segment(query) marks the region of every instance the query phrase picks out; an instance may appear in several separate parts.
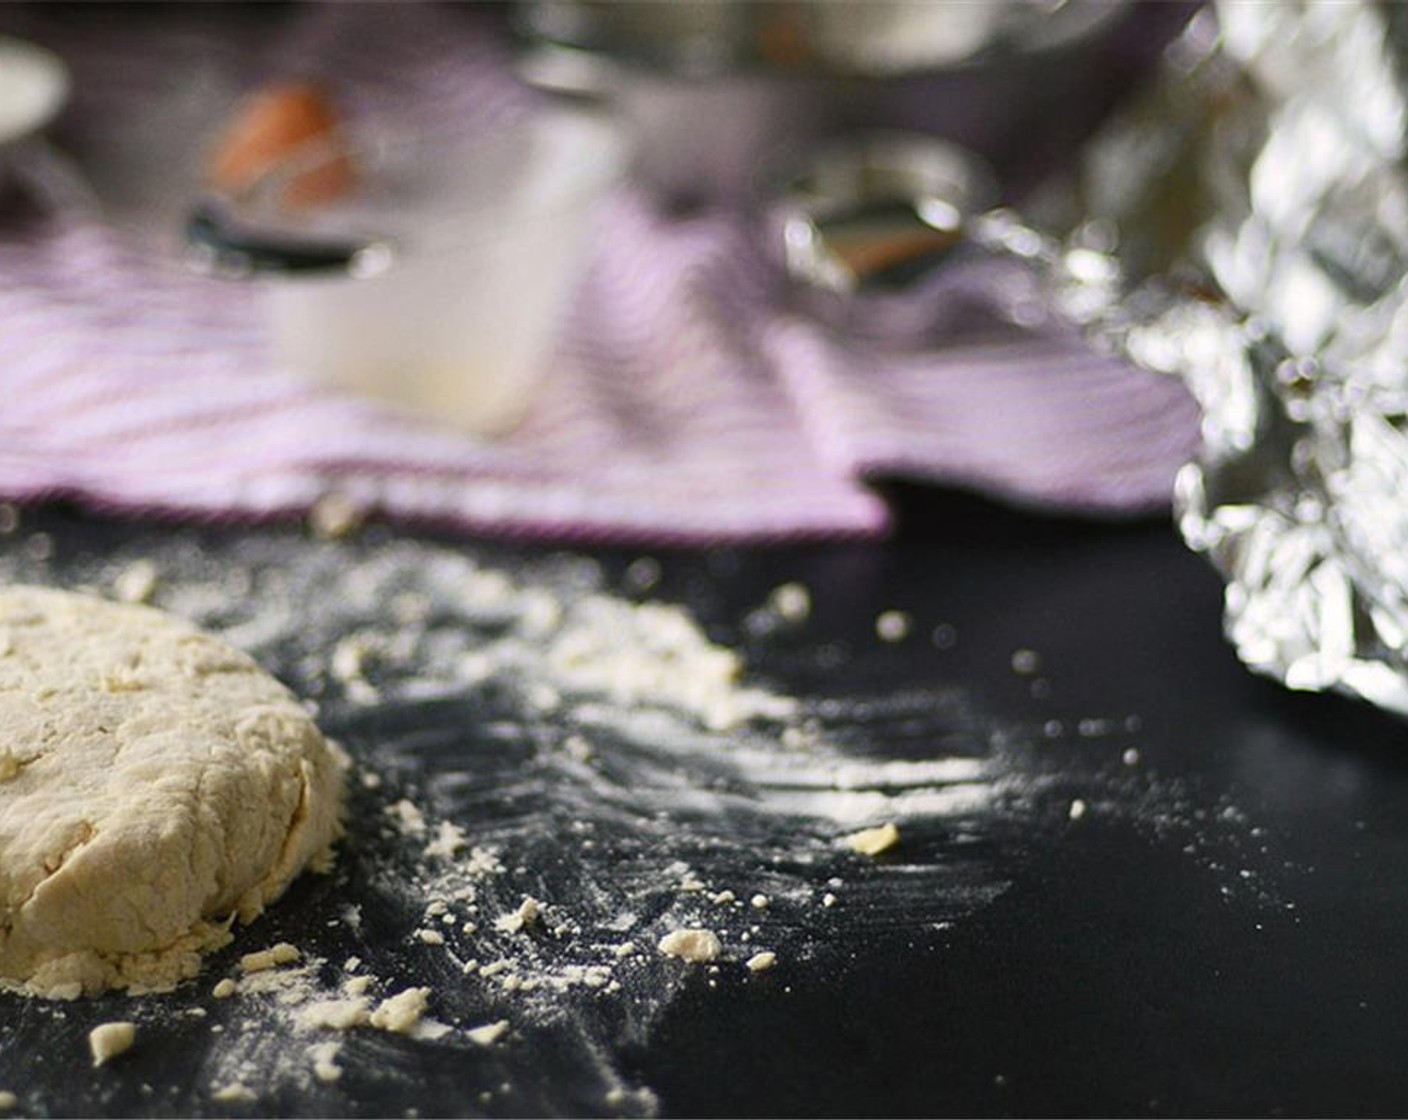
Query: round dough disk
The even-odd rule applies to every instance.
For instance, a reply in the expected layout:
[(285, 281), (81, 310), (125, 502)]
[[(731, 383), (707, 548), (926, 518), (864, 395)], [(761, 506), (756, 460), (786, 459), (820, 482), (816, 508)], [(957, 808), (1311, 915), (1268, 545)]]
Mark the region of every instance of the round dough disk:
[(0, 985), (67, 999), (112, 988), (163, 990), (199, 970), (200, 954), (229, 943), (232, 918), (249, 922), (309, 864), (327, 860), (339, 831), (345, 760), (322, 736), (295, 697), (244, 654), (161, 611), (43, 588), (17, 586), (0, 589)]

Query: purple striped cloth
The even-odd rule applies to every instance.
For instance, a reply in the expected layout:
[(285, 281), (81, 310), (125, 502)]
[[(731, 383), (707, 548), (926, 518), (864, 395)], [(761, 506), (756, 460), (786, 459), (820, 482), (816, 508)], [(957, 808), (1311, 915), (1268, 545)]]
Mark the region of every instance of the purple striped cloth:
[[(787, 308), (783, 286), (760, 252), (750, 222), (730, 212), (667, 218), (626, 187), (606, 213), (599, 249), (577, 297), (546, 387), (528, 420), (508, 437), (483, 443), (301, 381), (271, 363), (249, 289), (188, 274), (128, 229), (81, 206), (9, 204), (0, 215), (0, 499), (34, 501), (63, 496), (100, 509), (210, 517), (298, 515), (329, 491), (393, 518), (537, 539), (660, 542), (752, 541), (882, 534), (892, 514), (868, 481), (889, 476), (967, 487), (1022, 504), (1107, 517), (1166, 507), (1174, 471), (1196, 450), (1198, 413), (1182, 386), (1098, 356), (1062, 328), (1022, 329), (985, 315), (941, 346), (900, 356), (835, 335)], [(76, 95), (60, 140), (85, 158), (117, 161), (155, 136), (187, 160), (197, 139), (181, 131), (181, 90), (196, 80), (219, 96), (276, 75), (323, 73), (357, 106), (408, 122), (453, 120), (467, 128), (508, 126), (532, 107), (473, 13), (424, 5), (302, 8), (262, 21), (217, 11), (143, 22), (52, 19), (30, 8), (17, 30), (58, 50), (74, 68)], [(159, 157), (141, 167), (155, 196), (173, 180)]]

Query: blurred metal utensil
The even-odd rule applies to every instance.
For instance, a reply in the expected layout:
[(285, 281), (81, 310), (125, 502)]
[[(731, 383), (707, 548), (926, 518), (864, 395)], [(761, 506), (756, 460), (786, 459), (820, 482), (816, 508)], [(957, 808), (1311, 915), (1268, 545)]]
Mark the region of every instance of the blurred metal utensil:
[(526, 6), (524, 25), (547, 40), (593, 51), (662, 73), (692, 77), (729, 72), (762, 71), (869, 77), (969, 64), (986, 55), (1047, 50), (1080, 40), (1118, 15), (1126, 0), (990, 0), (984, 3), (936, 3), (931, 0), (868, 0), (864, 3), (820, 3), (791, 0), (694, 0), (669, 4), (622, 3), (611, 0), (539, 0)]
[(258, 275), (344, 275), (364, 278), (381, 271), (390, 264), (394, 251), (389, 241), (373, 239), (363, 240), (301, 238), (290, 234), (265, 232), (239, 221), (226, 201), (213, 195), (197, 201), (187, 220), (185, 231), (185, 252), (188, 263), (200, 272), (240, 279)]
[(1099, 315), (1089, 315), (1091, 284), (1117, 274), (1103, 259), (1086, 251), (1078, 239), (1066, 245), (1001, 202), (998, 183), (990, 168), (975, 153), (925, 135), (892, 132), (865, 133), (839, 138), (807, 156), (781, 178), (765, 221), (769, 248), (790, 280), (795, 305), (846, 335), (902, 349), (919, 349), (980, 318), (1001, 317), (1026, 326), (1061, 314), (1097, 338), (1117, 329), (1118, 305), (1101, 301)]
[[(954, 306), (933, 289), (933, 278), (953, 271), (944, 267), (986, 251), (975, 238), (974, 220), (995, 206), (999, 197), (995, 176), (979, 157), (955, 145), (915, 133), (867, 132), (830, 141), (784, 172), (764, 218), (769, 246), (792, 283), (793, 298), (803, 310), (845, 333), (901, 345), (917, 345), (924, 335), (943, 328), (946, 308)], [(921, 297), (912, 293), (920, 285), (926, 289)]]
[(773, 215), (780, 222), (785, 262), (790, 274), (816, 286), (852, 296), (872, 289), (889, 290), (908, 281), (915, 271), (949, 254), (965, 240), (964, 228), (974, 215), (995, 206), (999, 194), (994, 176), (978, 157), (956, 146), (928, 137), (885, 131), (823, 146), (784, 186)]
[(756, 201), (757, 169), (772, 160), (779, 146), (803, 146), (839, 131), (880, 128), (916, 129), (951, 139), (1002, 166), (1031, 154), (1030, 127), (1040, 117), (1050, 140), (1079, 126), (1092, 101), (1087, 87), (1102, 76), (1073, 62), (1126, 12), (1125, 0), (993, 0), (987, 3), (934, 3), (921, 0), (877, 0), (853, 4), (701, 0), (672, 4), (597, 3), (590, 0), (541, 0), (522, 8), (521, 29), (532, 47), (522, 59), (527, 80), (553, 90), (606, 98), (618, 112), (635, 146), (635, 176), (668, 203), (750, 203)]

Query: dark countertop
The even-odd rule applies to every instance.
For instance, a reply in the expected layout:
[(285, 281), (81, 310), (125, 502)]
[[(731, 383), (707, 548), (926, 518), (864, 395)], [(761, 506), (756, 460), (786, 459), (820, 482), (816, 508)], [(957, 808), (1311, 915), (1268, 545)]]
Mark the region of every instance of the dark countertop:
[[(360, 1033), (347, 1040), (347, 1076), (334, 1085), (271, 1084), (256, 1114), (578, 1114), (637, 1109), (643, 1097), (609, 1105), (600, 1071), (654, 1093), (662, 1115), (1400, 1114), (1408, 1110), (1408, 971), (1399, 967), (1408, 914), (1408, 774), (1403, 723), (1342, 699), (1291, 695), (1246, 674), (1220, 636), (1220, 582), (1166, 524), (1087, 525), (998, 510), (974, 499), (903, 493), (906, 531), (889, 544), (661, 553), (660, 597), (689, 604), (716, 637), (740, 640), (755, 672), (805, 695), (939, 692), (961, 697), (938, 741), (900, 723), (857, 722), (863, 749), (918, 758), (948, 750), (959, 733), (995, 746), (1009, 779), (1002, 809), (909, 832), (903, 856), (913, 887), (890, 909), (884, 870), (852, 872), (857, 889), (834, 909), (779, 916), (776, 936), (790, 947), (770, 978), (690, 973), (638, 1015), (629, 985), (618, 1003), (565, 999), (560, 1020), (520, 1024), (510, 1044), (490, 1051)], [(209, 1101), (210, 1025), (236, 1013), (209, 1000), (205, 981), (167, 997), (166, 1013), (143, 1018), (144, 1045), (102, 1076), (88, 1074), (82, 1033), (131, 1006), (123, 997), (63, 1006), (0, 998), (0, 1085), (20, 1093), (23, 1110), (56, 1114), (253, 1114)], [(440, 781), (476, 750), (486, 712), (439, 703), (350, 713), (329, 702), (324, 715), (349, 748), (474, 832), (478, 818)], [(358, 950), (391, 969), (403, 956), (394, 905), (381, 914), (361, 864), (382, 840), (355, 825), (339, 878), (302, 883), (266, 918), (262, 935), (314, 939), (331, 958), (351, 932), (317, 932), (348, 896), (366, 903)], [(297, 529), (169, 530), (45, 510), (26, 515), (24, 532), (0, 539), (0, 558), (13, 557), (33, 528), (50, 532), (55, 549), (45, 577), (70, 583), (75, 566), (181, 537), (214, 563), (242, 541), (266, 537), (302, 547)], [(812, 587), (817, 609), (802, 633), (784, 641), (743, 635), (743, 617), (773, 586), (790, 579)], [(488, 818), (501, 811), (531, 757), (507, 755), (474, 796)], [(543, 890), (577, 866), (561, 835), (531, 852)], [(874, 617), (888, 607), (911, 612), (916, 633), (895, 646), (875, 640)], [(484, 1011), (474, 994), (444, 997), (443, 1017), (468, 1024)], [(462, 543), (450, 546), (516, 565), (541, 551)], [(703, 867), (747, 865), (746, 844), (712, 858), (701, 843)], [(598, 554), (613, 586), (637, 552)], [(945, 883), (926, 872), (966, 875), (961, 902), (944, 903)], [(1036, 677), (1013, 671), (1012, 653), (1026, 648), (1041, 655)], [(360, 547), (374, 554), (393, 534), (373, 529)], [(957, 639), (938, 649), (929, 634), (946, 623)], [(619, 867), (636, 852), (622, 832)], [(295, 662), (274, 667), (298, 686)], [(609, 882), (609, 857), (591, 873)], [(205, 1008), (202, 1020), (167, 1012)], [(845, 655), (818, 663), (822, 647)]]

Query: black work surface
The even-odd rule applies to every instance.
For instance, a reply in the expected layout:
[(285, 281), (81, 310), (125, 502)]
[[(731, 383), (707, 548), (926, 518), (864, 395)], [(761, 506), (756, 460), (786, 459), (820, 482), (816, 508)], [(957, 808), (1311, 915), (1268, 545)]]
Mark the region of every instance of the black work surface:
[[(740, 644), (755, 674), (805, 695), (844, 687), (959, 690), (976, 726), (999, 727), (1040, 783), (997, 821), (967, 829), (992, 890), (945, 913), (913, 902), (886, 912), (882, 875), (854, 902), (789, 925), (790, 949), (767, 977), (689, 972), (648, 1017), (606, 1002), (568, 1006), (566, 1024), (518, 1024), (510, 1040), (488, 1049), (362, 1033), (348, 1039), (339, 1083), (274, 1086), (253, 1106), (213, 1102), (205, 1060), (212, 1025), (236, 1014), (207, 994), (243, 941), (166, 1000), (162, 1015), (138, 1009), (142, 1043), (119, 1064), (90, 1072), (82, 1037), (96, 1021), (133, 1016), (134, 1001), (120, 996), (62, 1006), (0, 997), (0, 1086), (18, 1092), (22, 1111), (60, 1115), (599, 1114), (656, 1109), (663, 1115), (1402, 1114), (1408, 1110), (1408, 970), (1401, 966), (1408, 914), (1408, 782), (1403, 724), (1345, 700), (1291, 695), (1245, 674), (1220, 636), (1220, 582), (1165, 524), (1093, 527), (1004, 512), (965, 499), (908, 496), (905, 534), (888, 544), (661, 554), (660, 598), (689, 604), (715, 637)], [(473, 711), (451, 720), (441, 707), (345, 710), (326, 704), (327, 721), (363, 762), (386, 750), (393, 782), (425, 789), (475, 735)], [(0, 549), (23, 550), (35, 529), (51, 534), (54, 555), (43, 572), (62, 585), (70, 565), (186, 534), (211, 557), (258, 536), (300, 541), (299, 529), (182, 530), (103, 521), (56, 510), (31, 512)], [(301, 882), (256, 928), (259, 945), (280, 935), (307, 944), (346, 896), (364, 904), (361, 951), (385, 970), (396, 968), (405, 923), (361, 891), (356, 822), (337, 878)], [(746, 636), (741, 620), (774, 586), (791, 579), (811, 586), (817, 607), (799, 637), (783, 643)], [(958, 860), (957, 835), (941, 828), (909, 834), (894, 858), (917, 864)], [(530, 852), (541, 893), (572, 872), (567, 839)], [(875, 639), (875, 615), (891, 607), (911, 613), (915, 633), (895, 645)], [(450, 543), (510, 567), (543, 551)], [(440, 989), (442, 1018), (466, 1026), (483, 1010)], [(615, 587), (636, 551), (597, 553)], [(1039, 673), (1014, 672), (1013, 651), (1039, 652)], [(719, 883), (748, 852), (743, 846), (710, 867)], [(818, 671), (807, 649), (825, 647), (846, 653)], [(633, 1094), (602, 1095), (601, 1065)], [(374, 528), (362, 534), (372, 553), (396, 535)], [(485, 782), (513, 785), (513, 756)], [(490, 816), (502, 805), (481, 787), (477, 804)], [(298, 688), (297, 669), (270, 665)], [(201, 1006), (204, 1018), (170, 1014)]]

